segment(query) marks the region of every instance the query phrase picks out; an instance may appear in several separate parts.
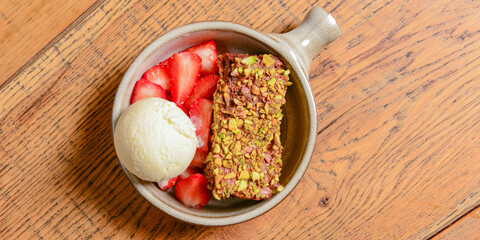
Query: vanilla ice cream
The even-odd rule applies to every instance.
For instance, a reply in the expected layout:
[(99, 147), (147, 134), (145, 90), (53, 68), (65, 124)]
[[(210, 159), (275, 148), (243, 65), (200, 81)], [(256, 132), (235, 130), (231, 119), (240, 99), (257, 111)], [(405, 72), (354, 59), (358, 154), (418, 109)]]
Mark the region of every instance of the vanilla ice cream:
[(141, 179), (154, 182), (169, 179), (178, 175), (184, 171), (189, 165), (193, 158), (197, 147), (197, 141), (195, 131), (195, 127), (186, 114), (172, 102), (158, 98), (146, 98), (138, 101), (128, 107), (126, 111), (122, 113), (116, 125), (114, 136), (114, 142), (117, 155), (124, 167)]

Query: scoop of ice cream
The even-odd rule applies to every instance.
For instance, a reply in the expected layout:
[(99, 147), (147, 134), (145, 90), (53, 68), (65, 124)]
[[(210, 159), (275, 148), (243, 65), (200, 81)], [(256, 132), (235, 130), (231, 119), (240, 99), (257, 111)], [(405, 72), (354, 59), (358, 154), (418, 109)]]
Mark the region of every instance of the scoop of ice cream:
[(169, 179), (178, 175), (184, 171), (189, 165), (195, 154), (197, 146), (197, 141), (195, 131), (195, 127), (186, 114), (172, 102), (158, 98), (147, 98), (136, 102), (127, 108), (127, 109), (120, 117), (116, 125), (114, 136), (114, 142), (117, 155), (124, 167), (141, 179), (154, 182)]

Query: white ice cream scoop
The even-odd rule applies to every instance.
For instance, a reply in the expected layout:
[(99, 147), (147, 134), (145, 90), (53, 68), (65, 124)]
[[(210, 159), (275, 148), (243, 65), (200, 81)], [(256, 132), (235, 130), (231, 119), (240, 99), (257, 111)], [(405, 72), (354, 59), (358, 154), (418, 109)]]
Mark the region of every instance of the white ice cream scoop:
[(126, 169), (134, 174), (141, 179), (154, 182), (169, 179), (178, 175), (184, 171), (189, 165), (195, 153), (197, 146), (197, 141), (195, 131), (195, 127), (186, 114), (172, 102), (158, 98), (148, 98), (136, 102), (127, 108), (121, 115), (116, 126), (114, 136), (114, 142), (117, 155), (119, 159)]

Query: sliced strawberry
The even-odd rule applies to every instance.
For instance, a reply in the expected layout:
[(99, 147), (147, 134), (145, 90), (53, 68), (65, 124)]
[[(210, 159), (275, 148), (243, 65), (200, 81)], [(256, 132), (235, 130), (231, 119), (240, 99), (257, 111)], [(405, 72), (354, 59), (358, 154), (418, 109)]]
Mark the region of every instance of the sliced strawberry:
[(196, 54), (200, 56), (202, 60), (202, 67), (200, 73), (202, 75), (213, 74), (218, 72), (217, 55), (216, 45), (214, 41), (208, 41), (201, 44), (197, 45), (196, 45), (185, 50), (187, 52), (191, 52)]
[(164, 89), (159, 85), (147, 80), (143, 78), (142, 78), (136, 82), (131, 96), (130, 104), (132, 104), (137, 101), (146, 98), (154, 97), (166, 99), (166, 93)]
[(167, 70), (167, 66), (163, 65), (158, 65), (149, 69), (144, 73), (142, 77), (161, 86), (165, 91), (170, 91), (171, 85)]
[(179, 180), (182, 179), (188, 178), (189, 177), (194, 174), (202, 172), (198, 168), (189, 166), (186, 170), (179, 175), (178, 176)]
[(201, 208), (207, 204), (210, 198), (210, 193), (207, 187), (207, 180), (201, 173), (196, 173), (185, 179), (182, 179), (177, 182), (175, 189), (175, 195), (178, 200), (185, 205), (189, 207), (197, 208)]
[(201, 151), (198, 149), (197, 149), (192, 161), (190, 164), (190, 167), (194, 167), (203, 168), (204, 166), (204, 162), (208, 154), (205, 152)]
[(199, 98), (192, 103), (189, 113), (190, 119), (194, 125), (196, 129), (196, 133), (198, 144), (198, 149), (204, 152), (208, 152), (208, 141), (209, 135), (213, 108), (212, 110), (213, 101), (203, 98)]
[(174, 186), (178, 178), (178, 176), (167, 180), (157, 182), (158, 187), (163, 191), (166, 191), (173, 186)]
[(164, 60), (157, 65), (169, 66), (168, 65), (169, 58), (168, 58)]
[(219, 78), (219, 76), (215, 74), (211, 74), (213, 75), (208, 75), (201, 78), (197, 81), (196, 85), (191, 94), (189, 98), (185, 101), (184, 106), (187, 111), (189, 111), (191, 105), (195, 100), (199, 98), (203, 98), (212, 99), (213, 94), (217, 87), (217, 83)]
[(200, 57), (196, 54), (188, 52), (181, 52), (175, 54), (170, 58), (168, 63), (169, 75), (171, 79), (172, 90), (172, 101), (179, 105), (183, 105), (184, 102), (189, 96), (192, 91), (199, 76), (202, 61)]

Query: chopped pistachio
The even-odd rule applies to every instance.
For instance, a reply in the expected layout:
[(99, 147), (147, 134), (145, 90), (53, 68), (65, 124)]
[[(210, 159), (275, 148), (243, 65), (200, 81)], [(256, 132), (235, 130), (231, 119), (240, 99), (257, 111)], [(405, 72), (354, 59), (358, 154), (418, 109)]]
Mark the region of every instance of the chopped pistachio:
[(244, 73), (245, 77), (249, 77), (252, 71), (252, 69), (250, 68), (246, 68), (245, 70), (244, 68)]
[(224, 96), (225, 104), (228, 105), (229, 105), (230, 97), (229, 93), (226, 92), (222, 95)]
[(249, 177), (249, 172), (245, 170), (244, 170), (240, 172), (240, 177), (239, 175), (238, 179), (249, 179), (250, 175)]
[(253, 181), (259, 180), (260, 178), (260, 176), (258, 172), (252, 172), (252, 176), (251, 176)]
[(269, 86), (274, 86), (276, 82), (276, 78), (273, 77), (267, 82)]
[(230, 118), (228, 124), (229, 131), (230, 130), (232, 131), (237, 130), (237, 123), (235, 118)]
[(251, 88), (251, 92), (256, 95), (259, 95), (260, 93), (260, 92), (259, 88), (255, 85), (254, 84)]
[(290, 70), (286, 69), (288, 70), (285, 70), (284, 75), (287, 76), (290, 74)]
[(239, 76), (239, 72), (238, 69), (233, 69), (235, 70), (231, 71), (230, 75), (236, 77), (234, 76)]
[(220, 148), (219, 144), (215, 144), (214, 147), (213, 152), (216, 153), (220, 153)]
[(264, 54), (263, 57), (262, 61), (266, 67), (269, 67), (273, 65), (275, 61), (270, 55), (266, 54)]
[(241, 62), (242, 64), (249, 65), (256, 63), (258, 60), (259, 59), (255, 56), (249, 56), (249, 57), (242, 59)]
[(218, 196), (217, 191), (212, 191), (212, 194), (215, 199), (220, 200), (222, 199)]
[(230, 163), (226, 160), (225, 159), (222, 163), (223, 167), (227, 168), (231, 167)]
[(238, 187), (237, 191), (241, 191), (245, 190), (247, 186), (247, 182), (245, 180), (241, 180), (239, 184), (238, 183)]
[(260, 88), (260, 90), (262, 94), (266, 92), (267, 90), (267, 88), (268, 87), (264, 86)]
[(222, 164), (222, 162), (220, 158), (215, 158), (215, 165), (217, 166), (221, 166)]
[(289, 86), (293, 84), (293, 83), (289, 81), (290, 82), (285, 83), (285, 86)]
[(283, 190), (285, 188), (281, 185), (280, 184), (277, 188), (278, 193), (279, 192)]
[(230, 179), (236, 177), (236, 176), (235, 172), (231, 172), (229, 173), (225, 175), (224, 174), (224, 179)]

